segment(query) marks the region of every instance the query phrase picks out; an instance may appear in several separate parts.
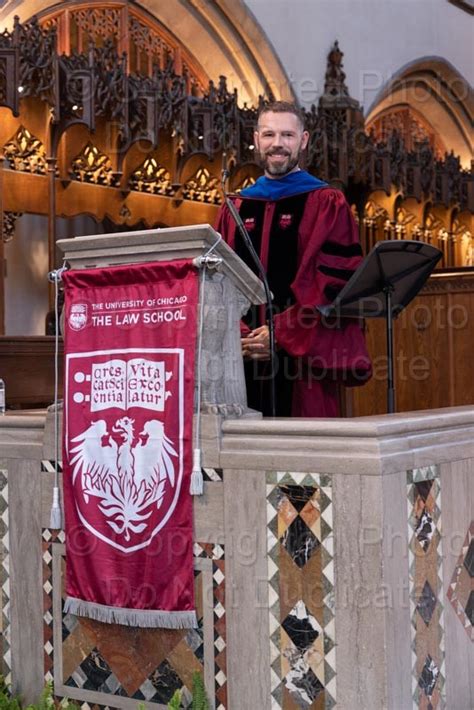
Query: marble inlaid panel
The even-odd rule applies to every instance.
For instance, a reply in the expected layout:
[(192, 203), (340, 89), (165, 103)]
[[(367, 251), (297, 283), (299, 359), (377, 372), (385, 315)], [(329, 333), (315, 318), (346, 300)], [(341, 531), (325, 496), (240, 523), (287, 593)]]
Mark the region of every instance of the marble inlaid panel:
[(63, 613), (63, 581), (65, 569), (64, 532), (43, 530), (44, 595), (45, 679), (54, 679), (55, 694), (83, 702), (82, 707), (98, 706), (130, 707), (130, 700), (152, 703), (165, 708), (177, 688), (182, 690), (182, 705), (187, 708), (191, 701), (192, 677), (195, 670), (203, 675), (211, 708), (227, 710), (227, 693), (224, 584), (225, 580), (224, 549), (221, 545), (194, 544), (196, 602), (199, 625), (195, 630), (142, 629), (106, 624)]
[(471, 640), (474, 641), (474, 520), (472, 520), (468, 530), (448, 588), (447, 596), (460, 622)]
[(441, 514), (441, 496), (439, 471), (437, 466), (432, 466), (407, 471), (409, 540), (409, 592), (411, 621), (412, 677), (413, 707), (425, 710), (439, 710), (445, 707), (444, 611), (443, 604)]
[(291, 710), (296, 707), (323, 710), (336, 707), (333, 534), (332, 488), (330, 478), (317, 474), (273, 472), (267, 474), (267, 514), (268, 566), (271, 649), (271, 678), (272, 708)]
[(1, 625), (0, 631), (2, 643), (2, 658), (0, 674), (3, 676), (7, 683), (11, 682), (10, 616), (10, 574), (8, 508), (8, 479), (6, 470), (0, 469), (0, 583), (1, 605), (0, 621)]
[[(53, 545), (58, 544), (63, 544), (65, 540), (65, 533), (61, 530), (54, 530), (44, 529), (42, 532), (42, 550), (43, 572), (43, 629), (45, 681), (53, 681), (54, 661), (53, 632), (53, 597), (52, 593), (53, 589)], [(72, 625), (74, 617), (70, 617), (66, 624)]]
[[(225, 563), (224, 546), (219, 544), (205, 543), (194, 543), (194, 555), (196, 559), (212, 559), (212, 584), (213, 606), (213, 639), (214, 671), (213, 675), (216, 710), (227, 710), (227, 673), (226, 650), (226, 622), (225, 599)], [(213, 469), (219, 475), (219, 469)]]
[(223, 469), (219, 468), (212, 468), (206, 467), (202, 469), (203, 481), (223, 482)]

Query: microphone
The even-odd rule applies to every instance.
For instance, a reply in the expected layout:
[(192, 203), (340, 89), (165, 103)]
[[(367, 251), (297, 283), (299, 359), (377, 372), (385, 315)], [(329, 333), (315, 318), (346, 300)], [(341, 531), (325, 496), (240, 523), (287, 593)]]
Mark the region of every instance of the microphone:
[(228, 195), (225, 184), (229, 176), (229, 172), (226, 166), (222, 170), (221, 185), (225, 203), (259, 272), (259, 276), (264, 286), (265, 294), (267, 300), (270, 356), (270, 364), (271, 368), (270, 379), (270, 406), (271, 416), (276, 417), (275, 367), (276, 359), (274, 316), (274, 312), (271, 293), (266, 272), (264, 267), (254, 247), (251, 239), (240, 215), (233, 202)]

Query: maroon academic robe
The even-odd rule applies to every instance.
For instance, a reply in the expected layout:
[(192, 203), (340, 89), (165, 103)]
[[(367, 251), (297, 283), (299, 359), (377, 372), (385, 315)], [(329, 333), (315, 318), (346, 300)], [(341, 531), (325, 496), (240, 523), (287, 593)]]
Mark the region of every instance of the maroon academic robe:
[[(362, 384), (371, 377), (371, 367), (362, 327), (358, 321), (343, 318), (335, 322), (325, 321), (315, 310), (315, 306), (330, 304), (352, 275), (362, 259), (357, 227), (343, 193), (330, 187), (272, 201), (252, 198), (233, 198), (256, 249), (267, 272), (270, 288), (274, 296), (276, 341), (279, 352), (279, 368), (277, 376), (277, 412), (278, 416), (323, 417), (338, 416), (338, 387), (342, 384), (350, 386)], [(220, 210), (216, 228), (227, 242), (252, 269), (256, 270), (226, 206)], [(252, 362), (252, 377), (258, 392), (256, 396), (247, 374), (249, 405), (266, 412), (264, 371), (260, 363)], [(260, 307), (260, 320), (264, 321), (265, 315)], [(253, 320), (251, 328), (261, 324)]]

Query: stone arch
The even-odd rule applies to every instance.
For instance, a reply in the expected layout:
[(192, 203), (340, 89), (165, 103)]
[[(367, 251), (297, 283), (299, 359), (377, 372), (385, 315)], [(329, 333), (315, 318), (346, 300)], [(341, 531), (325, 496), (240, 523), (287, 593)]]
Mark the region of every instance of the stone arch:
[[(115, 3), (143, 9), (172, 34), (186, 51), (191, 54), (202, 68), (209, 79), (216, 80), (220, 74), (226, 75), (230, 90), (236, 88), (241, 101), (256, 104), (260, 95), (272, 95), (277, 99), (294, 100), (294, 94), (286, 73), (270, 42), (254, 16), (242, 0), (216, 0), (211, 3), (194, 0), (184, 4), (178, 0), (143, 0), (139, 3)], [(37, 14), (58, 10), (63, 3), (55, 3), (50, 0), (10, 0), (0, 11), (0, 29), (12, 27), (14, 14), (19, 15), (22, 22)], [(102, 3), (98, 0), (97, 4), (107, 4), (112, 6), (114, 2)], [(96, 3), (90, 2), (88, 7), (93, 8)], [(68, 7), (74, 4), (67, 3)]]
[(465, 168), (469, 167), (473, 152), (471, 125), (474, 112), (474, 95), (469, 83), (449, 62), (439, 57), (425, 57), (402, 67), (381, 90), (369, 110), (366, 121), (367, 129), (379, 125), (382, 120), (404, 112), (428, 139), (431, 133), (433, 147), (441, 151), (445, 149), (459, 155)]

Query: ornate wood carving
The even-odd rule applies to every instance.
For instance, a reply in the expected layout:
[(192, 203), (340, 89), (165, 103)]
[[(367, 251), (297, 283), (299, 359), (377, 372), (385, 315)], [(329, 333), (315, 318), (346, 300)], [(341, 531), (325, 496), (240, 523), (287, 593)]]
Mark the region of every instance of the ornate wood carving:
[(90, 141), (71, 163), (70, 175), (72, 179), (81, 182), (112, 186), (116, 185), (116, 175), (114, 174), (110, 159), (95, 146)]
[(81, 9), (72, 9), (70, 16), (73, 26), (72, 31), (76, 28), (79, 35), (83, 35), (78, 40), (78, 45), (87, 46), (91, 40), (96, 45), (98, 39), (109, 39), (113, 37), (116, 41), (120, 34), (121, 27), (120, 18), (120, 9), (111, 7), (92, 7), (90, 5)]
[(132, 214), (125, 202), (121, 207), (119, 215), (121, 219), (124, 223), (132, 216)]
[(453, 263), (457, 266), (470, 267), (474, 266), (474, 238), (472, 233), (467, 224), (456, 218), (452, 221), (451, 236), (453, 243), (454, 258)]
[(63, 55), (59, 58), (59, 107), (56, 123), (52, 125), (53, 139), (53, 153), (55, 152), (61, 133), (75, 123), (84, 123), (91, 132), (95, 129), (95, 121), (96, 113), (95, 108), (97, 91), (94, 82), (94, 53), (90, 51), (89, 55), (73, 55), (69, 56)]
[[(36, 97), (50, 107), (53, 119), (50, 126), (51, 157), (55, 158), (61, 135), (74, 123), (82, 123), (92, 132), (100, 118), (114, 125), (112, 152), (117, 154), (116, 174), (112, 175), (111, 165), (105, 171), (104, 158), (89, 156), (78, 164), (75, 179), (116, 186), (126, 153), (136, 141), (147, 140), (152, 152), (159, 142), (168, 142), (174, 155), (166, 168), (170, 173), (170, 185), (177, 181), (176, 175), (187, 160), (197, 153), (204, 154), (218, 166), (224, 150), (231, 169), (231, 179), (247, 163), (257, 169), (253, 147), (253, 131), (258, 107), (239, 106), (237, 92), (230, 92), (222, 75), (216, 83), (210, 81), (205, 89), (190, 57), (177, 46), (176, 40), (129, 3), (119, 2), (109, 4), (108, 14), (100, 3), (70, 3), (48, 16), (22, 24), (17, 21), (12, 32), (0, 34), (0, 104), (16, 110), (23, 97)], [(365, 132), (361, 107), (348, 93), (343, 68), (343, 54), (336, 42), (329, 53), (324, 92), (317, 106), (305, 112), (306, 124), (313, 134), (307, 153), (307, 168), (313, 173), (348, 190), (362, 206), (368, 194), (381, 190), (389, 195), (394, 186), (403, 197), (429, 201), (434, 205), (455, 206), (461, 211), (474, 208), (474, 175), (461, 167), (459, 158), (451, 153), (440, 158), (424, 134), (420, 123), (413, 144), (408, 146), (400, 129), (401, 115), (379, 135)], [(220, 201), (205, 174), (195, 175), (185, 190), (188, 199), (216, 205)], [(65, 16), (72, 18), (87, 40), (87, 46), (79, 47), (69, 55), (58, 55), (57, 36), (64, 44)], [(139, 70), (129, 73), (134, 62), (140, 64)], [(141, 175), (141, 184), (155, 190)], [(34, 172), (45, 172), (44, 168), (35, 167)], [(158, 195), (163, 187), (159, 179)], [(144, 64), (138, 55), (147, 57)]]
[(154, 157), (148, 157), (131, 175), (129, 181), (129, 187), (133, 190), (154, 194), (169, 195), (173, 195), (176, 191), (176, 187), (171, 184), (171, 176), (168, 170), (157, 162)]
[(342, 60), (344, 55), (340, 48), (337, 40), (336, 40), (328, 55), (324, 89), (324, 95), (325, 103), (328, 104), (332, 99), (342, 103), (344, 106), (351, 105), (357, 108), (358, 104), (355, 100), (350, 97), (348, 88), (345, 82), (346, 76), (343, 70), (343, 65)]
[(15, 227), (17, 219), (22, 216), (22, 213), (16, 212), (5, 211), (3, 214), (3, 228), (2, 239), (4, 243), (8, 243), (13, 239), (15, 231)]
[(234, 192), (239, 193), (244, 189), (253, 185), (257, 181), (251, 176), (246, 176), (240, 183), (239, 185), (234, 188)]
[(404, 239), (408, 238), (408, 230), (416, 218), (416, 216), (403, 207), (400, 206), (397, 210), (396, 215), (396, 225), (395, 229), (397, 238), (400, 239)]
[(58, 74), (57, 67), (58, 55), (56, 49), (56, 28), (53, 26), (46, 30), (41, 27), (35, 16), (29, 23), (21, 24), (16, 16), (13, 34), (15, 44), (19, 49), (19, 65), (18, 88), (21, 98), (36, 97), (48, 102), (52, 107), (56, 107), (58, 92)]
[(361, 240), (364, 251), (368, 253), (378, 240), (378, 235), (383, 232), (384, 225), (388, 218), (388, 214), (386, 210), (372, 200), (369, 200), (364, 207), (362, 222)]
[(176, 64), (177, 73), (185, 77), (189, 94), (192, 86), (200, 94), (204, 93), (206, 79), (202, 69), (184, 47), (179, 46), (172, 34), (155, 19), (134, 3), (122, 1), (102, 3), (91, 3), (74, 0), (41, 13), (40, 18), (41, 27), (49, 29), (54, 25), (57, 30), (58, 37), (62, 38), (61, 52), (76, 54), (87, 52), (90, 45), (100, 46), (109, 39), (119, 54), (126, 51), (129, 73), (151, 76), (155, 67), (163, 69), (170, 59)]
[(162, 69), (166, 64), (170, 53), (170, 49), (159, 35), (153, 31), (151, 27), (146, 25), (137, 18), (131, 17), (129, 27), (129, 33), (130, 39), (135, 48), (135, 68), (137, 72), (144, 74), (151, 74), (155, 64)]
[(426, 120), (426, 119), (411, 108), (403, 107), (388, 108), (366, 125), (368, 131), (372, 132), (374, 139), (378, 142), (387, 142), (392, 133), (396, 132), (402, 139), (405, 147), (408, 151), (412, 151), (416, 149), (417, 145), (424, 143), (429, 144), (438, 159), (442, 159), (446, 151), (445, 145)]
[(128, 90), (126, 78), (126, 70), (125, 55), (119, 56), (111, 39), (106, 39), (102, 47), (94, 47), (94, 59), (93, 64), (95, 111), (97, 117), (102, 116), (116, 122), (120, 125), (122, 132), (126, 132), (126, 128), (128, 121)]
[(45, 148), (39, 139), (34, 136), (21, 124), (16, 134), (5, 144), (3, 151), (7, 166), (11, 169), (26, 172), (45, 175), (47, 171), (46, 153)]
[(211, 175), (207, 169), (201, 166), (187, 182), (183, 185), (182, 194), (183, 198), (194, 201), (215, 204), (220, 204), (221, 200), (221, 189), (219, 180)]
[(19, 58), (17, 49), (11, 46), (8, 33), (4, 32), (0, 37), (0, 104), (11, 109), (14, 115), (18, 115), (19, 104), (18, 81)]
[(388, 215), (385, 209), (378, 205), (372, 200), (369, 200), (365, 207), (364, 214), (364, 218), (367, 222), (374, 221), (381, 218), (388, 219)]

